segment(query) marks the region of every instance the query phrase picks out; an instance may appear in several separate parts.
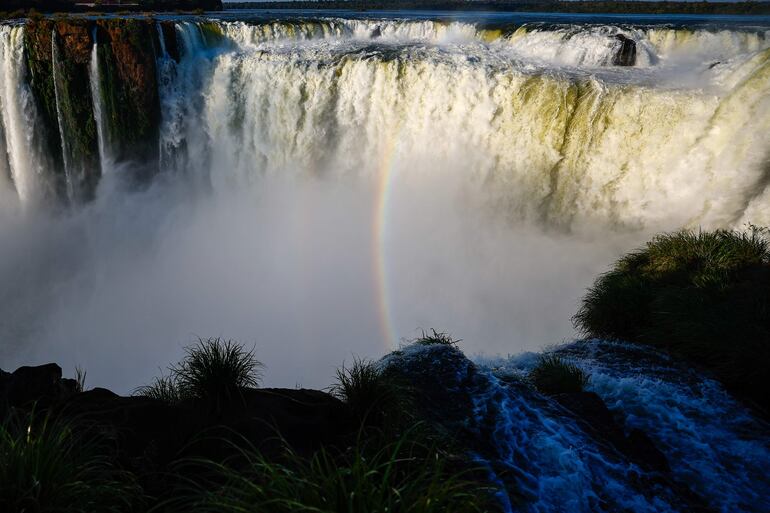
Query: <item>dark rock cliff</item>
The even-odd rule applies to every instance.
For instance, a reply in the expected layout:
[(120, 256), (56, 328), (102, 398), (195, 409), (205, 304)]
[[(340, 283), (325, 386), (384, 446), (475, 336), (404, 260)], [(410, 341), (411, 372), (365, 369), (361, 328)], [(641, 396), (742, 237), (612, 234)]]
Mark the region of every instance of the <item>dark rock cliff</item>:
[(107, 121), (107, 134), (116, 160), (136, 160), (136, 156), (144, 156), (144, 166), (153, 166), (158, 161), (158, 134), (160, 119), (160, 109), (157, 83), (156, 52), (158, 45), (158, 36), (153, 19), (104, 19), (97, 22), (97, 41), (105, 51), (99, 52), (102, 91)]
[(159, 42), (154, 19), (103, 19), (95, 20), (68, 18), (64, 19), (30, 19), (25, 26), (25, 42), (30, 86), (36, 102), (41, 123), (39, 134), (52, 161), (53, 177), (52, 182), (58, 196), (78, 201), (92, 198), (101, 173), (97, 130), (91, 82), (93, 44), (98, 44), (98, 76), (104, 122), (104, 137), (108, 141), (112, 158), (118, 161), (130, 160), (137, 162), (137, 155), (144, 158), (137, 163), (143, 175), (151, 174), (156, 170), (158, 158), (158, 133), (160, 121), (160, 109), (157, 83), (156, 52)]

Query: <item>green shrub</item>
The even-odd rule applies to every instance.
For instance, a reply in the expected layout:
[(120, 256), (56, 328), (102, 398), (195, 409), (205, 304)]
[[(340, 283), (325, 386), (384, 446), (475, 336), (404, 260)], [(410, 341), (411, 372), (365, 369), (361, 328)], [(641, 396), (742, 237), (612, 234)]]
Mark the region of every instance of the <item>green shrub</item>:
[(540, 359), (537, 365), (532, 370), (529, 375), (530, 380), (541, 393), (550, 395), (564, 393), (574, 393), (581, 392), (589, 383), (589, 375), (573, 364), (566, 361), (555, 355), (544, 355)]
[(401, 383), (394, 377), (384, 372), (373, 362), (366, 360), (356, 359), (351, 367), (342, 366), (337, 372), (337, 381), (331, 388), (331, 393), (346, 403), (355, 417), (364, 425), (382, 427), (397, 427), (409, 413), (410, 399), (410, 392), (408, 387)]
[(236, 399), (243, 388), (259, 386), (262, 364), (255, 358), (253, 349), (248, 351), (238, 344), (230, 340), (224, 341), (219, 338), (199, 339), (198, 344), (185, 348), (186, 357), (177, 364), (169, 367), (170, 375), (156, 378), (152, 384), (138, 388), (134, 394), (160, 399), (172, 403), (184, 399), (202, 399), (211, 401), (218, 406)]
[(770, 241), (767, 230), (751, 226), (746, 232), (723, 230), (704, 232), (685, 231), (657, 236), (642, 249), (622, 257), (611, 271), (601, 276), (589, 290), (574, 320), (576, 327), (589, 337), (625, 340), (656, 346), (709, 368), (733, 391), (770, 408), (770, 395), (764, 379), (770, 360)]
[(479, 473), (480, 479), (474, 479), (475, 470), (452, 469), (452, 459), (435, 448), (415, 440), (411, 431), (394, 441), (386, 442), (379, 438), (370, 439), (368, 443), (359, 439), (355, 446), (342, 453), (323, 448), (309, 458), (304, 458), (289, 450), (279, 463), (265, 458), (252, 447), (240, 449), (237, 458), (221, 464), (208, 461), (192, 462), (204, 467), (191, 474), (209, 476), (209, 481), (196, 484), (188, 490), (186, 497), (177, 503), (176, 511), (215, 512), (219, 513), (246, 512), (292, 513), (297, 512), (332, 513), (420, 513), (460, 511), (469, 513), (494, 510), (491, 487), (485, 482), (485, 474)]
[(0, 426), (0, 512), (115, 512), (138, 510), (142, 495), (133, 475), (116, 468), (99, 445), (94, 433), (84, 434), (82, 430), (70, 423), (49, 417), (38, 418), (33, 414), (11, 414)]

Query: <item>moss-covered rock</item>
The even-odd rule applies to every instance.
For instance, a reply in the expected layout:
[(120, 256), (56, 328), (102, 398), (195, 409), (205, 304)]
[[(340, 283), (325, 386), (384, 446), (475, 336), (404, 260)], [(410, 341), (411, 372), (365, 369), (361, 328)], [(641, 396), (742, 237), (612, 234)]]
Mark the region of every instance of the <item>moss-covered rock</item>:
[(136, 161), (138, 157), (144, 158), (144, 165), (156, 165), (158, 158), (158, 134), (160, 119), (160, 106), (157, 83), (156, 54), (158, 36), (153, 19), (102, 19), (97, 22), (97, 39), (104, 44), (100, 53), (101, 88), (103, 96), (104, 114), (107, 121), (107, 135), (112, 144), (111, 150), (115, 159)]
[(57, 58), (53, 60), (54, 72), (54, 82), (58, 96), (58, 111), (60, 118), (60, 129), (63, 134), (63, 146), (70, 197), (78, 201), (92, 199), (101, 174), (99, 158), (98, 137), (91, 91), (89, 66), (91, 58), (92, 40), (90, 28), (85, 20), (57, 20), (55, 24), (55, 42), (58, 53)]
[(54, 20), (31, 18), (27, 22), (25, 28), (25, 45), (29, 77), (29, 85), (34, 97), (37, 106), (40, 123), (37, 136), (41, 138), (51, 160), (51, 175), (50, 180), (58, 195), (62, 197), (66, 196), (66, 183), (64, 173), (61, 146), (61, 137), (59, 131), (57, 116), (57, 107), (52, 65), (52, 39), (54, 28)]
[(169, 56), (176, 61), (179, 62), (180, 58), (180, 52), (176, 32), (175, 23), (171, 21), (164, 21), (160, 23), (166, 51)]
[[(39, 134), (52, 161), (52, 181), (59, 196), (85, 200), (92, 198), (101, 173), (99, 158), (99, 142), (90, 77), (93, 44), (98, 42), (100, 104), (103, 111), (105, 138), (108, 142), (110, 156), (118, 161), (130, 161), (137, 164), (143, 173), (152, 174), (158, 163), (158, 135), (160, 120), (160, 106), (157, 83), (156, 50), (160, 45), (154, 19), (105, 18), (97, 20), (81, 18), (35, 18), (26, 21), (25, 38), (30, 85), (39, 111)], [(164, 28), (174, 38), (168, 37), (172, 52), (178, 56), (173, 26)]]

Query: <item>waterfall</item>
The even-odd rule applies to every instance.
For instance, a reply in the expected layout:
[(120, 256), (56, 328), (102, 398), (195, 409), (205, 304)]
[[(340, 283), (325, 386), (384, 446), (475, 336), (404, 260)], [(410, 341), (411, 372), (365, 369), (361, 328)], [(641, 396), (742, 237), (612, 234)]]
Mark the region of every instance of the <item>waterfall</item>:
[(16, 25), (0, 25), (0, 111), (5, 138), (4, 145), (7, 152), (7, 159), (13, 184), (22, 204), (36, 206), (45, 196), (45, 176), (47, 161), (39, 142), (35, 124), (37, 113), (27, 81), (25, 62), (24, 37), (24, 27)]
[(165, 53), (160, 62), (159, 69), (160, 77), (159, 81), (162, 112), (162, 120), (160, 134), (161, 156), (161, 169), (184, 170), (190, 175), (207, 175), (203, 169), (209, 160), (207, 156), (208, 140), (201, 130), (199, 115), (204, 99), (203, 84), (207, 81), (211, 66), (207, 50), (207, 45), (201, 29), (195, 22), (180, 22), (175, 25), (175, 32), (180, 49), (181, 60), (178, 64)]
[(70, 160), (69, 142), (68, 137), (71, 135), (66, 133), (62, 110), (63, 95), (59, 92), (61, 87), (59, 73), (59, 64), (60, 58), (58, 45), (56, 41), (57, 37), (56, 29), (52, 30), (51, 42), (52, 76), (54, 88), (58, 128), (61, 141), (61, 147), (65, 177), (67, 196), (70, 201), (74, 201), (75, 197), (75, 185), (73, 179), (73, 172)]
[[(658, 34), (649, 42), (643, 29), (532, 27), (487, 41), (463, 25), (331, 21), (266, 25), (223, 23), (220, 28), (235, 48), (222, 47), (217, 52), (206, 46), (193, 23), (177, 24), (183, 59), (164, 96), (164, 138), (185, 157), (187, 171), (212, 174), (211, 180), (248, 179), (249, 175), (300, 172), (372, 176), (378, 172), (378, 158), (390, 147), (400, 148), (392, 167), (411, 173), (437, 168), (473, 181), (498, 184), (492, 190), (511, 215), (573, 229), (596, 226), (677, 228), (683, 225), (713, 227), (770, 222), (764, 196), (770, 112), (767, 74), (770, 69), (770, 44), (763, 33), (740, 33), (717, 50), (712, 48), (672, 76), (669, 69), (677, 54), (689, 51), (689, 43), (662, 45)], [(612, 66), (620, 32), (637, 38), (640, 58), (634, 68), (620, 70)], [(589, 76), (576, 68), (609, 69)], [(650, 73), (656, 73), (661, 86), (650, 85)], [(709, 69), (713, 56), (726, 59)]]
[[(8, 160), (8, 150), (6, 140), (5, 129), (2, 116), (0, 116), (0, 193), (4, 193), (13, 188), (12, 176), (11, 175), (10, 163)], [(4, 111), (3, 110), (2, 102), (0, 98), (0, 112)]]
[[(667, 27), (531, 23), (493, 26), (475, 22), (327, 17), (262, 21), (174, 21), (174, 57), (170, 56), (162, 25), (154, 23), (161, 44), (155, 59), (161, 109), (159, 130), (160, 167), (216, 184), (281, 173), (373, 177), (380, 173), (379, 159), (386, 155), (393, 170), (414, 174), (436, 169), (488, 187), (495, 203), (509, 216), (578, 231), (596, 226), (666, 229), (684, 226), (717, 227), (770, 223), (769, 191), (766, 167), (770, 113), (770, 31), (760, 28), (690, 30)], [(21, 104), (35, 108), (28, 94), (22, 52), (21, 27), (3, 25), (5, 59), (3, 111), (10, 118)], [(89, 73), (101, 168), (110, 168), (112, 144), (104, 108), (122, 100), (104, 98), (99, 42), (93, 44)], [(69, 147), (77, 129), (61, 106), (66, 99), (58, 45), (52, 41), (54, 88), (69, 197), (73, 196), (78, 169)], [(4, 121), (11, 172), (21, 197), (29, 194), (31, 174), (21, 170), (48, 156), (21, 157), (19, 147), (27, 144), (13, 132), (35, 129), (9, 118)], [(634, 65), (622, 68), (615, 65), (624, 40), (634, 42)]]
[(170, 58), (166, 46), (165, 37), (163, 33), (162, 27), (160, 23), (156, 22), (155, 26), (157, 31), (159, 43), (160, 45), (161, 53), (159, 57), (161, 59), (165, 59)]
[(106, 122), (103, 107), (103, 98), (99, 65), (99, 46), (97, 38), (97, 30), (93, 29), (93, 45), (89, 67), (89, 79), (90, 83), (93, 107), (98, 139), (100, 167), (102, 175), (112, 169), (112, 160), (109, 150), (109, 144), (106, 131)]

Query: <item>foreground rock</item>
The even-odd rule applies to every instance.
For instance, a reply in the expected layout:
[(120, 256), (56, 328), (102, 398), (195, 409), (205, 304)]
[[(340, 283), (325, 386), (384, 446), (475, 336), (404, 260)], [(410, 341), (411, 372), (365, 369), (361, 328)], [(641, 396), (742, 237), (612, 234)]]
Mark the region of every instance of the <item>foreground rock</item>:
[(617, 34), (614, 36), (620, 43), (620, 44), (613, 61), (613, 65), (624, 66), (634, 66), (636, 62), (636, 42), (633, 40), (622, 34)]
[(23, 366), (11, 373), (0, 370), (0, 414), (5, 408), (16, 407), (29, 407), (36, 403), (42, 406), (49, 405), (59, 400), (63, 400), (72, 396), (77, 392), (78, 385), (75, 380), (62, 378), (62, 368), (56, 364), (51, 363), (39, 366)]
[(169, 485), (165, 471), (173, 462), (186, 457), (209, 457), (218, 461), (227, 456), (232, 449), (230, 442), (247, 442), (269, 458), (280, 458), (288, 444), (298, 455), (310, 455), (321, 447), (344, 446), (355, 431), (355, 426), (345, 404), (325, 392), (303, 389), (244, 389), (239, 398), (226, 408), (214, 408), (204, 400), (188, 400), (174, 405), (161, 400), (139, 396), (123, 397), (101, 387), (81, 392), (75, 380), (62, 378), (62, 369), (54, 363), (35, 367), (22, 367), (11, 373), (0, 371), (0, 417), (4, 418), (11, 409), (38, 412), (48, 411), (68, 419), (80, 430), (93, 430), (94, 437), (109, 443), (120, 466), (144, 478), (143, 487), (153, 495), (162, 497)]

